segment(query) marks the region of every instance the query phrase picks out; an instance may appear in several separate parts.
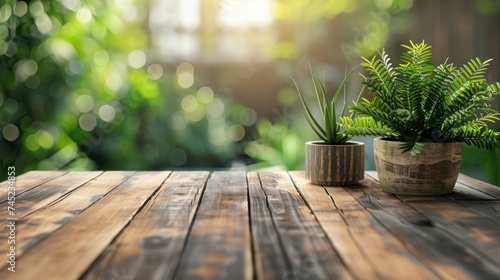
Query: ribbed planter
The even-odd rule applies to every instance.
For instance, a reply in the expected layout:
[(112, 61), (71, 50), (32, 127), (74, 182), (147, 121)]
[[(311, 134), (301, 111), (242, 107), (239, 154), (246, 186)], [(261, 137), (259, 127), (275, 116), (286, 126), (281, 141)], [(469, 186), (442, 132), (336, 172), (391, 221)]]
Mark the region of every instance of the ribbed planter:
[(412, 195), (441, 195), (451, 193), (456, 183), (460, 169), (462, 157), (462, 142), (438, 143), (426, 143), (422, 152), (416, 156), (412, 156), (410, 152), (404, 153), (401, 152), (400, 146), (403, 142), (387, 140), (377, 137), (374, 141), (374, 152), (376, 168), (381, 187), (386, 192), (395, 194)]
[(305, 151), (306, 159), (306, 178), (310, 180), (313, 184), (324, 185), (351, 185), (355, 184), (360, 180), (364, 178), (364, 143), (352, 141), (346, 143), (341, 145), (332, 145), (321, 142), (307, 142)]

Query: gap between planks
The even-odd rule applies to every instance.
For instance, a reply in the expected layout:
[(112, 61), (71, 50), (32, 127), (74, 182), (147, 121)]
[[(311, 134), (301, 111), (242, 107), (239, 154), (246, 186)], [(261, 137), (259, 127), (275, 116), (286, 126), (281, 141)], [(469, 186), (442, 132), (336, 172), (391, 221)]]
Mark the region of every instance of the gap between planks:
[(314, 185), (304, 178), (304, 172), (289, 172), (295, 186), (307, 202), (335, 248), (346, 262), (350, 270), (359, 279), (401, 279), (410, 275), (418, 279), (430, 279), (435, 278), (435, 273), (407, 248), (403, 242), (393, 236), (373, 217), (369, 211), (349, 194), (345, 189), (352, 188), (360, 189), (364, 186), (334, 187), (326, 187)]
[[(31, 171), (15, 177), (15, 197), (23, 193), (44, 183), (54, 179), (68, 173), (65, 171)], [(3, 181), (5, 182), (0, 183), (0, 203), (6, 202), (7, 198), (8, 188), (9, 184), (8, 181)]]
[(130, 279), (171, 279), (176, 269), (195, 215), (205, 187), (209, 172), (174, 172), (163, 184), (160, 191), (145, 205), (129, 224), (100, 256), (86, 273), (83, 279), (109, 279), (114, 277)]
[[(18, 221), (16, 228), (17, 232), (16, 239), (16, 257), (19, 258), (26, 251), (43, 240), (53, 232), (68, 222), (74, 217), (89, 207), (108, 193), (133, 174), (133, 172), (127, 172), (109, 171), (104, 173), (73, 191), (62, 198), (58, 198), (46, 206), (35, 211), (27, 215)], [(0, 247), (0, 255), (5, 257), (8, 248)], [(0, 263), (0, 270), (8, 264), (5, 262)]]
[[(468, 211), (453, 200), (440, 196), (398, 196), (384, 192), (376, 187), (368, 193), (350, 192), (358, 196), (357, 200), (361, 202), (383, 223), (396, 235), (410, 244), (433, 266), (447, 277), (459, 277), (456, 270), (459, 269), (464, 278), (470, 277), (475, 278), (494, 278), (500, 276), (500, 271), (497, 261), (487, 256), (492, 252), (498, 253), (498, 243), (492, 248), (476, 242), (480, 236), (475, 237), (467, 236), (473, 231), (468, 228), (461, 227), (449, 220), (450, 216), (443, 211), (443, 207), (452, 209), (458, 216), (458, 222), (463, 215), (474, 216), (474, 221), (482, 221), (485, 217), (475, 216), (474, 212)], [(375, 187), (379, 184), (372, 178), (373, 174), (367, 173), (371, 176), (366, 178), (364, 183)], [(454, 231), (458, 230), (467, 237), (457, 235)], [(450, 271), (451, 267), (446, 264), (453, 264), (454, 269)], [(440, 265), (435, 260), (442, 260)]]
[[(16, 279), (43, 279), (47, 278), (62, 279), (78, 279), (82, 274), (101, 253), (115, 237), (130, 221), (155, 191), (159, 188), (171, 172), (138, 172), (114, 189), (104, 197), (47, 237), (44, 241), (34, 246), (19, 258), (20, 262), (26, 265), (26, 269), (22, 269), (16, 272)], [(11, 272), (4, 269), (0, 272), (0, 279), (6, 279)], [(62, 262), (70, 265), (60, 266)]]

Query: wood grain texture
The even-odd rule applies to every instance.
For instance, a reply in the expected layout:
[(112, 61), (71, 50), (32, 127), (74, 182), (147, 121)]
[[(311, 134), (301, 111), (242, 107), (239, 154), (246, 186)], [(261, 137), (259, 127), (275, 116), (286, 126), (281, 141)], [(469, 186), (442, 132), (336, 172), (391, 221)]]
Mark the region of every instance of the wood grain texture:
[(230, 172), (213, 172), (208, 181), (186, 245), (177, 271), (174, 279), (252, 279), (253, 275), (251, 251), (247, 187), (246, 176), (245, 172), (230, 171)]
[[(26, 216), (18, 222), (16, 227), (17, 233), (16, 237), (17, 257), (21, 256), (29, 249), (42, 241), (53, 232), (68, 222), (74, 217), (97, 201), (122, 182), (134, 172), (122, 172), (112, 171), (107, 172), (92, 180), (65, 196), (59, 198), (48, 205)], [(6, 261), (7, 247), (0, 247), (0, 254), (2, 261), (0, 264), (0, 270), (7, 265)], [(0, 239), (8, 238), (1, 233)]]
[[(31, 171), (18, 176), (17, 174), (15, 182), (16, 196), (17, 196), (33, 188), (37, 187), (37, 186), (67, 173), (66, 171), (49, 171), (51, 172), (43, 171)], [(0, 203), (4, 202), (7, 198), (8, 187), (8, 181), (3, 181), (5, 182), (0, 183)]]
[[(437, 196), (413, 196), (388, 194), (381, 189), (375, 172), (368, 172), (357, 185), (346, 187), (325, 187), (312, 184), (301, 171), (287, 172), (180, 171), (146, 172), (37, 172), (17, 177), (24, 191), (17, 196), (18, 220), (16, 226), (17, 261), (15, 274), (8, 271), (5, 259), (0, 264), (0, 279), (240, 279), (500, 279), (500, 201), (497, 187), (461, 175), (452, 194)], [(0, 229), (0, 240), (7, 240), (6, 226)], [(6, 256), (6, 246), (0, 246), (0, 255)], [(6, 218), (6, 211), (0, 211), (0, 218)]]
[[(495, 196), (488, 193), (481, 189), (473, 188), (468, 185), (464, 184), (461, 182), (457, 182), (454, 187), (453, 192), (445, 195), (447, 197), (453, 200), (480, 200), (478, 201), (487, 200), (499, 200)], [(379, 181), (379, 177), (376, 171), (367, 171), (366, 174), (375, 180)], [(416, 198), (407, 197), (407, 199), (421, 200), (421, 198), (415, 197)]]
[(121, 234), (91, 267), (84, 279), (111, 279), (115, 278), (136, 279), (171, 279), (179, 262), (189, 230), (200, 201), (209, 172), (174, 172), (164, 183), (158, 192), (134, 218)]
[(463, 184), (492, 196), (497, 197), (495, 198), (500, 199), (500, 186), (496, 186), (487, 183), (462, 174), (459, 174), (458, 181), (462, 183)]
[(267, 201), (267, 197), (262, 187), (258, 174), (255, 172), (249, 172), (247, 176), (249, 192), (249, 203), (251, 223), (252, 239), (254, 258), (255, 271), (257, 279), (282, 279), (283, 276), (287, 276), (292, 269), (291, 263), (286, 254), (276, 228), (274, 225), (272, 215)]
[[(29, 190), (17, 196), (16, 197), (16, 203), (15, 207), (16, 211), (16, 218), (21, 219), (25, 216), (35, 211), (48, 205), (54, 201), (62, 197), (96, 177), (102, 173), (101, 171), (81, 171), (79, 172), (71, 172), (56, 178)], [(4, 220), (7, 214), (6, 211), (0, 211), (0, 219)], [(7, 209), (7, 202), (0, 203), (0, 209)]]
[(282, 277), (294, 279), (349, 279), (353, 277), (344, 264), (347, 260), (342, 259), (338, 254), (311, 211), (295, 188), (287, 172), (259, 172), (259, 176), (262, 183), (262, 187), (268, 199), (268, 204), (271, 211), (272, 217), (285, 251), (292, 267), (291, 271)]
[[(380, 279), (385, 275), (388, 280), (387, 276), (394, 275), (392, 271), (383, 271), (377, 273), (378, 266), (370, 260), (363, 248), (359, 244), (357, 240), (358, 236), (353, 235), (349, 225), (344, 217), (343, 210), (355, 210), (353, 209), (363, 210), (363, 207), (347, 194), (347, 196), (336, 196), (333, 198), (328, 194), (325, 188), (311, 184), (305, 177), (304, 172), (290, 172), (291, 177), (297, 189), (311, 209), (323, 229), (336, 250), (345, 261), (347, 267), (354, 276), (359, 279)], [(337, 198), (342, 199), (341, 205), (346, 208), (341, 209), (337, 208), (336, 203)]]
[[(477, 250), (451, 235), (444, 229), (436, 225), (436, 221), (418, 211), (394, 195), (382, 191), (375, 180), (367, 176), (362, 184), (368, 188), (362, 192), (353, 188), (347, 190), (353, 197), (368, 209), (372, 215), (386, 227), (391, 234), (404, 241), (416, 255), (442, 278), (463, 279), (493, 279), (500, 274), (499, 268), (494, 265)], [(400, 196), (412, 199), (412, 203), (418, 201), (426, 202), (436, 197), (428, 196), (423, 197), (407, 196)], [(454, 204), (453, 200), (448, 203)]]
[(356, 184), (359, 180), (363, 179), (364, 173), (364, 143), (358, 142), (350, 141), (345, 144), (331, 145), (320, 142), (313, 142), (306, 142), (305, 152), (306, 178), (310, 180), (315, 184), (322, 185), (351, 185)]
[(470, 248), (469, 251), (475, 251), (477, 255), (485, 255), (481, 258), (484, 263), (490, 262), (492, 266), (499, 268), (495, 271), (500, 273), (500, 244), (497, 238), (500, 234), (500, 225), (483, 218), (478, 214), (465, 208), (459, 204), (451, 202), (446, 197), (433, 197), (426, 201), (411, 201), (406, 203), (432, 221), (433, 226), (443, 230), (452, 238)]
[[(486, 187), (486, 190), (481, 187), (484, 185), (477, 183), (475, 188), (466, 185), (467, 181), (469, 179), (475, 180), (466, 176), (467, 179), (460, 179), (463, 175), (459, 175), (459, 179), (454, 190), (452, 193), (444, 196), (460, 205), (470, 210), (496, 224), (500, 224), (500, 200), (496, 199), (494, 195), (490, 195), (488, 191), (492, 185), (487, 184), (483, 182)], [(432, 201), (432, 198), (423, 197), (423, 198), (403, 196), (405, 201), (415, 201), (428, 200)], [(366, 172), (367, 176), (379, 180), (375, 171)]]
[[(78, 279), (115, 237), (129, 222), (152, 194), (158, 189), (170, 172), (138, 172), (114, 189), (104, 197), (47, 237), (44, 241), (34, 246), (19, 258), (19, 269), (15, 275), (16, 279)], [(5, 267), (0, 273), (0, 279), (7, 279), (11, 274)]]
[[(325, 190), (341, 214), (344, 221), (345, 221), (349, 236), (344, 238), (352, 238), (357, 247), (361, 250), (365, 260), (371, 265), (377, 277), (383, 279), (401, 279), (411, 274), (415, 279), (431, 279), (436, 278), (434, 272), (413, 253), (406, 247), (405, 243), (390, 234), (390, 233), (376, 218), (372, 216), (370, 211), (365, 209), (366, 205), (363, 205), (347, 192), (346, 190), (363, 193), (366, 188), (361, 185), (355, 187), (353, 186), (348, 188), (326, 187)], [(337, 240), (337, 246), (346, 246), (341, 240)], [(340, 231), (338, 228), (330, 228), (333, 234)], [(348, 262), (352, 263), (355, 260), (343, 258)]]
[(492, 222), (496, 224), (500, 224), (500, 201), (489, 201), (485, 203), (480, 201), (457, 201), (457, 203), (466, 208), (476, 213)]

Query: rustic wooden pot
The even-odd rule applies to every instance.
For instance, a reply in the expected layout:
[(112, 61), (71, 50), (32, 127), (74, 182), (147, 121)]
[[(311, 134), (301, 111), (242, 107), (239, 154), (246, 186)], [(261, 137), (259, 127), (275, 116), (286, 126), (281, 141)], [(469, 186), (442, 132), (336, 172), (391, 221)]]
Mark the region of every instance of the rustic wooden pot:
[(451, 193), (455, 185), (460, 169), (462, 157), (462, 142), (436, 143), (426, 143), (422, 152), (416, 156), (412, 156), (410, 152), (402, 153), (400, 148), (401, 142), (376, 138), (374, 141), (374, 152), (376, 169), (382, 189), (386, 192), (405, 195), (441, 195)]
[(313, 184), (322, 185), (351, 185), (355, 184), (360, 180), (364, 178), (364, 143), (352, 141), (349, 141), (341, 145), (333, 145), (322, 142), (316, 142), (307, 142), (305, 151), (306, 161), (306, 178), (310, 180)]

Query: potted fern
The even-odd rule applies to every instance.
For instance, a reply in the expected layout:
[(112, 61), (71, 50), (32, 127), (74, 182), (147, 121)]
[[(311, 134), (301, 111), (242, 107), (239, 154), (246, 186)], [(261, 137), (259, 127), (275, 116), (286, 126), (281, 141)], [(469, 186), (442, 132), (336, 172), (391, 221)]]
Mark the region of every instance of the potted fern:
[(351, 111), (363, 115), (355, 119), (341, 119), (349, 133), (357, 135), (373, 135), (382, 137), (374, 139), (375, 163), (381, 186), (384, 191), (397, 194), (422, 195), (440, 195), (452, 192), (459, 174), (462, 157), (462, 143), (498, 152), (500, 148), (500, 133), (489, 128), (487, 124), (499, 120), (500, 113), (490, 107), (494, 95), (499, 95), (499, 84), (486, 84), (485, 73), (491, 60), (472, 59), (461, 67), (457, 67), (447, 61), (435, 67), (432, 62), (431, 47), (424, 42), (417, 44), (410, 41), (410, 45), (402, 45), (408, 51), (401, 56), (401, 62), (397, 67), (393, 67), (389, 57), (383, 49), (378, 58), (366, 59), (362, 65), (368, 72), (363, 82), (372, 95), (371, 101), (365, 98), (351, 106)]
[[(322, 141), (310, 141), (305, 144), (305, 157), (306, 162), (305, 166), (306, 176), (312, 183), (319, 185), (352, 185), (364, 178), (364, 143), (351, 141), (352, 136), (346, 132), (344, 126), (337, 121), (339, 117), (343, 117), (346, 107), (347, 94), (345, 84), (348, 78), (357, 68), (346, 75), (334, 95), (330, 100), (327, 93), (324, 80), (322, 81), (310, 70), (315, 95), (317, 99), (321, 114), (322, 120), (316, 119), (313, 115), (307, 103), (296, 82), (292, 78), (304, 109), (303, 113), (305, 118), (312, 129)], [(336, 102), (342, 91), (344, 96), (342, 108), (337, 118)], [(361, 97), (362, 90), (359, 95)]]

